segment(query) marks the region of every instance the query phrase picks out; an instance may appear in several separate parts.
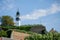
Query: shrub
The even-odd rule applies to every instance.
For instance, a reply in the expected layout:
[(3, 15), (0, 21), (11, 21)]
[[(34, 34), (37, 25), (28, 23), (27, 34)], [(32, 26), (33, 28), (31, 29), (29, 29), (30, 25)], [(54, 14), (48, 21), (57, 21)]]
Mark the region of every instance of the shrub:
[(60, 40), (60, 33), (50, 33), (46, 34), (42, 34), (44, 35), (40, 34), (37, 34), (31, 35), (25, 38), (25, 40)]
[(0, 37), (7, 37), (7, 35), (6, 31), (2, 30), (0, 32)]

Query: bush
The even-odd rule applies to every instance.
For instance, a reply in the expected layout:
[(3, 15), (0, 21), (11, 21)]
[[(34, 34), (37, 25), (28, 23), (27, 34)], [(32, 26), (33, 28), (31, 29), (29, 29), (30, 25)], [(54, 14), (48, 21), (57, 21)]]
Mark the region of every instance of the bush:
[(31, 35), (25, 38), (25, 40), (60, 40), (60, 33), (50, 33), (46, 34), (42, 34), (44, 35), (40, 34), (37, 34)]
[(7, 35), (6, 31), (2, 30), (0, 32), (0, 37), (7, 37)]
[(20, 26), (19, 29), (21, 30), (30, 31), (31, 28), (33, 28), (29, 25), (23, 25), (25, 26)]

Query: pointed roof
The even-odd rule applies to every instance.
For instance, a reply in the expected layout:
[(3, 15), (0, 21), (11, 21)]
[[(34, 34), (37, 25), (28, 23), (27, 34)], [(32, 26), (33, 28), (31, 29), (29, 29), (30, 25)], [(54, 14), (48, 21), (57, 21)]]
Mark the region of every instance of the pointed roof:
[(19, 11), (17, 11), (16, 15), (20, 15)]
[(16, 15), (20, 15), (19, 10), (19, 9), (18, 7)]
[(57, 32), (56, 29), (55, 31), (53, 27), (50, 31), (51, 32)]

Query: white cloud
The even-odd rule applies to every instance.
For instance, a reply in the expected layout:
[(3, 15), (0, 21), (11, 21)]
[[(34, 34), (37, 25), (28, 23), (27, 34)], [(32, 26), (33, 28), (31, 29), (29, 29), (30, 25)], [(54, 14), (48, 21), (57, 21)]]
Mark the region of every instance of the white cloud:
[(0, 9), (1, 11), (5, 11), (10, 10), (16, 7), (14, 3), (16, 1), (12, 0), (2, 0), (2, 3), (0, 3)]
[(44, 10), (36, 10), (30, 14), (28, 14), (21, 17), (24, 19), (37, 19), (42, 16), (43, 16), (47, 15), (45, 13), (48, 11)]
[(60, 6), (57, 4), (52, 4), (51, 8), (49, 9), (50, 13), (53, 13), (51, 14), (58, 12), (56, 11), (60, 11)]
[(14, 4), (10, 4), (8, 5), (7, 6), (8, 11), (9, 10), (14, 8), (16, 6)]
[(34, 20), (39, 18), (40, 17), (46, 16), (52, 14), (56, 13), (56, 12), (60, 11), (60, 5), (54, 4), (52, 4), (50, 8), (46, 9), (39, 9), (34, 11), (30, 14), (28, 14), (21, 16), (21, 19), (31, 19), (32, 20), (33, 19)]

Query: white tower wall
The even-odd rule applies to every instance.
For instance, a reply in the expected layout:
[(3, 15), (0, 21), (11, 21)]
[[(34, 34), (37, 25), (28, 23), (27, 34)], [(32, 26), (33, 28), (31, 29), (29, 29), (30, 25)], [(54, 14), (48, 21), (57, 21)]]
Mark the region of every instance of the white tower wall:
[(20, 21), (16, 21), (16, 26), (21, 26), (21, 21), (19, 20)]

